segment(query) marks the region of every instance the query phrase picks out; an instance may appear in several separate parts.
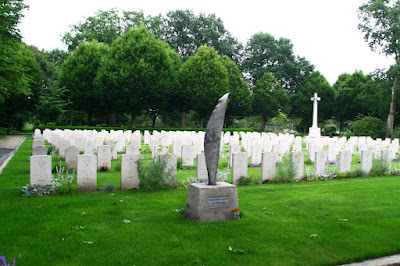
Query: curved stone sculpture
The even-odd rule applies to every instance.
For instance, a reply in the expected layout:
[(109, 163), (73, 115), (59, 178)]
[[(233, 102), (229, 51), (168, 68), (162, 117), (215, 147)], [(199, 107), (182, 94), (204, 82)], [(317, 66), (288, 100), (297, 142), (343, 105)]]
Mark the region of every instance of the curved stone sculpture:
[(205, 134), (204, 143), (204, 150), (208, 175), (208, 185), (216, 185), (216, 177), (218, 165), (220, 149), (221, 139), (221, 134), (223, 127), (226, 109), (229, 92), (220, 98), (216, 106), (211, 115), (207, 125)]

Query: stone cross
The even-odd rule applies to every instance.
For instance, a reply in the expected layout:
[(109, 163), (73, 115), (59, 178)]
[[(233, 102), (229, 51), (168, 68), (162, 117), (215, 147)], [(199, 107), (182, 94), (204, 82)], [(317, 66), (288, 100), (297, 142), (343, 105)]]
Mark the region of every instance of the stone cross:
[(312, 100), (310, 101), (313, 101), (313, 123), (312, 127), (315, 128), (319, 127), (318, 126), (318, 101), (322, 100), (320, 99), (322, 98), (318, 97), (317, 93), (314, 93), (314, 97), (310, 99)]

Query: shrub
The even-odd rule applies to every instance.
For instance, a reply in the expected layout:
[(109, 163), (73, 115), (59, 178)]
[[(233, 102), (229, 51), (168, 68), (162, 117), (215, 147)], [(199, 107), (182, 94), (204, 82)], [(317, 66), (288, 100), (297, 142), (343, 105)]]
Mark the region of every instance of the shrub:
[(356, 120), (352, 122), (349, 124), (353, 132), (356, 136), (369, 136), (375, 139), (376, 138), (384, 138), (385, 136), (386, 130), (385, 125), (383, 121), (377, 118), (369, 116), (365, 116), (359, 115)]
[(116, 189), (114, 185), (115, 184), (108, 183), (107, 185), (106, 183), (103, 189), (104, 192), (112, 192)]
[(376, 158), (374, 157), (372, 161), (372, 166), (371, 170), (369, 174), (371, 176), (380, 176), (387, 175), (389, 174), (390, 162), (389, 163), (387, 159), (380, 157), (382, 158)]
[(289, 161), (286, 163), (278, 163), (277, 166), (278, 170), (278, 174), (276, 180), (282, 182), (288, 182), (293, 181), (297, 173), (297, 171), (293, 163), (291, 156), (289, 156)]
[(241, 176), (238, 180), (239, 185), (248, 185), (250, 182), (251, 181), (247, 178), (243, 176)]
[(139, 183), (140, 189), (146, 190), (155, 189), (166, 189), (172, 187), (167, 183), (165, 182), (164, 175), (165, 175), (164, 171), (166, 164), (159, 156), (155, 159), (152, 158), (150, 164), (146, 167), (143, 159), (138, 159), (138, 163)]

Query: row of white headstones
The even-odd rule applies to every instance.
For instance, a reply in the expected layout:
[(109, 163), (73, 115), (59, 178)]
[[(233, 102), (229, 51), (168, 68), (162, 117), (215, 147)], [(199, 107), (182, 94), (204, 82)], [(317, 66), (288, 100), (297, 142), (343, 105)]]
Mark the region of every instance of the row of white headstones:
[[(222, 137), (221, 151), (229, 145), (229, 165), (232, 169), (232, 183), (236, 185), (241, 177), (247, 177), (249, 157), (252, 165), (261, 165), (261, 181), (268, 180), (276, 180), (276, 163), (282, 161), (282, 155), (290, 155), (297, 174), (294, 179), (302, 179), (304, 175), (304, 153), (301, 145), (305, 143), (310, 158), (314, 163), (314, 176), (320, 176), (326, 174), (329, 161), (337, 161), (339, 172), (349, 172), (353, 154), (359, 154), (361, 161), (361, 169), (367, 172), (371, 170), (373, 156), (386, 158), (389, 163), (399, 150), (399, 139), (374, 140), (370, 137), (332, 138), (324, 137), (303, 139), (290, 134), (256, 133), (235, 133), (225, 132)], [(117, 160), (117, 153), (125, 151), (121, 158), (121, 189), (139, 188), (139, 177), (137, 171), (137, 162), (140, 157), (139, 147), (142, 143), (142, 136), (140, 131), (116, 131), (106, 132), (71, 130), (46, 130), (42, 133), (36, 129), (32, 148), (31, 167), (30, 171), (31, 175), (30, 184), (38, 184), (45, 185), (51, 181), (51, 156), (47, 156), (47, 150), (44, 146), (45, 139), (54, 145), (59, 152), (60, 158), (65, 158), (66, 170), (77, 169), (77, 184), (81, 187), (81, 191), (97, 191), (97, 171), (101, 166), (111, 168), (111, 160)], [(154, 131), (152, 135), (146, 130), (143, 137), (144, 143), (151, 148), (153, 157), (161, 156), (167, 163), (168, 181), (173, 187), (176, 183), (177, 157), (182, 158), (182, 166), (193, 166), (196, 158), (196, 177), (200, 180), (206, 181), (208, 177), (203, 150), (204, 132), (190, 132), (186, 131), (178, 132)]]

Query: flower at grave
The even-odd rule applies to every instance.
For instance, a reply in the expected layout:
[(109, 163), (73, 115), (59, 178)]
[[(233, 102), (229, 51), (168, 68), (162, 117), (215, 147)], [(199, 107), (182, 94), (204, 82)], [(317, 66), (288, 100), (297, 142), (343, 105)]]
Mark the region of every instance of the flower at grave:
[(249, 167), (260, 167), (261, 165), (262, 164), (251, 163), (250, 162)]
[(307, 180), (310, 182), (313, 180), (309, 179)]
[(100, 165), (100, 171), (106, 171), (110, 169), (110, 167), (106, 164), (104, 163)]
[(142, 151), (144, 149), (141, 147), (139, 147), (139, 150)]
[(233, 208), (231, 211), (235, 212), (233, 211), (239, 211), (239, 208), (235, 207), (237, 208)]

